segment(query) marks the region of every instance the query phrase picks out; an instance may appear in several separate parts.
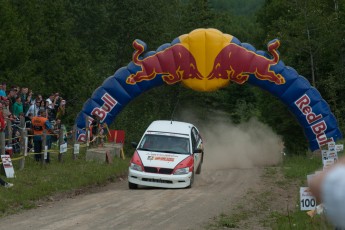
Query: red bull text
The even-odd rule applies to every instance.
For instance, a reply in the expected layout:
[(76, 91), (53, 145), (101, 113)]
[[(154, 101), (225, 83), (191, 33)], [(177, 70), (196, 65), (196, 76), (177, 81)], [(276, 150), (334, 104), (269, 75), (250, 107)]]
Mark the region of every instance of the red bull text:
[(94, 115), (100, 118), (100, 121), (103, 122), (109, 112), (115, 107), (118, 102), (112, 97), (107, 93), (105, 93), (101, 98), (104, 103), (101, 107), (96, 107), (92, 110), (91, 115)]
[(320, 147), (321, 146), (325, 145), (329, 142), (333, 142), (335, 140), (332, 138), (327, 138), (326, 133), (325, 135), (325, 130), (327, 130), (327, 126), (324, 120), (320, 121), (319, 120), (323, 118), (322, 114), (320, 114), (316, 115), (313, 111), (311, 106), (310, 105), (310, 100), (309, 95), (305, 94), (302, 96), (294, 102), (297, 107), (301, 112), (303, 114), (304, 114), (309, 125), (310, 124), (319, 121), (311, 126), (312, 131), (315, 135), (318, 143)]

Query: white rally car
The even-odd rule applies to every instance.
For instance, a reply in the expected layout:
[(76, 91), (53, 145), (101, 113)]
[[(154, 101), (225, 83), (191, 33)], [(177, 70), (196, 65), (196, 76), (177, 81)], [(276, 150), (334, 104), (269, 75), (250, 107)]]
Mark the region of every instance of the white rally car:
[(195, 174), (200, 174), (202, 165), (204, 152), (202, 139), (197, 128), (193, 124), (177, 121), (160, 120), (152, 122), (145, 132), (138, 145), (133, 142), (132, 144), (136, 149), (130, 163), (128, 178), (128, 184), (130, 189), (136, 189), (138, 185), (168, 188), (180, 188), (191, 187), (193, 183)]

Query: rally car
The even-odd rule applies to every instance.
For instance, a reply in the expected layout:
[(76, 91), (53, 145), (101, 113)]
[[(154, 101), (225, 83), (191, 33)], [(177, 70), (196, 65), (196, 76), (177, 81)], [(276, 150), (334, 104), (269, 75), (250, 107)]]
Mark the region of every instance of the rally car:
[(130, 162), (128, 178), (128, 183), (129, 189), (137, 189), (138, 185), (154, 187), (171, 188), (188, 188), (192, 187), (195, 174), (200, 174), (204, 155), (203, 141), (197, 128), (193, 124), (177, 121), (159, 120), (151, 123), (140, 140), (139, 144), (132, 142), (132, 144), (136, 149)]

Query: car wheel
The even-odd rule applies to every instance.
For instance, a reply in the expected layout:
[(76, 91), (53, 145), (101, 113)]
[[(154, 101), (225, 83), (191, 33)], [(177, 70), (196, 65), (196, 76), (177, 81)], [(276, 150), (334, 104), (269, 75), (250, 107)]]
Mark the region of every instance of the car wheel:
[(192, 187), (194, 180), (194, 172), (193, 172), (190, 180), (190, 184), (186, 187), (188, 188), (192, 188)]
[(201, 172), (202, 165), (203, 159), (203, 155), (202, 153), (202, 157), (199, 165), (196, 171), (196, 174), (200, 174)]
[(137, 189), (138, 187), (138, 185), (130, 182), (128, 182), (128, 185), (129, 189)]

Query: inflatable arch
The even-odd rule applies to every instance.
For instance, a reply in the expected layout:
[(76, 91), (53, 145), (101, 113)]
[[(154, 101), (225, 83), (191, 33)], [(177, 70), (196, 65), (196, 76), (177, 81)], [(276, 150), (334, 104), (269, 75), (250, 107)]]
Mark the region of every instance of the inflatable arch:
[(155, 87), (165, 84), (173, 84), (181, 82), (185, 86), (198, 91), (212, 91), (226, 86), (232, 81), (240, 84), (249, 83), (268, 91), (280, 99), (290, 109), (304, 129), (305, 134), (309, 142), (309, 146), (312, 151), (319, 149), (330, 141), (335, 141), (342, 138), (337, 122), (328, 105), (317, 90), (302, 76), (297, 73), (293, 68), (286, 66), (279, 59), (279, 54), (277, 50), (280, 45), (279, 40), (275, 39), (268, 43), (267, 52), (257, 50), (251, 45), (247, 43), (242, 43), (235, 37), (215, 29), (196, 29), (189, 33), (176, 38), (170, 43), (163, 44), (155, 51), (147, 52), (145, 42), (138, 40), (133, 41), (134, 52), (132, 60), (128, 65), (117, 70), (114, 75), (107, 78), (100, 87), (95, 90), (90, 99), (85, 102), (81, 111), (76, 118), (76, 123), (78, 130), (77, 139), (82, 142), (85, 135), (86, 117), (90, 120), (96, 115), (101, 122), (110, 125), (122, 109), (133, 99), (142, 93)]

